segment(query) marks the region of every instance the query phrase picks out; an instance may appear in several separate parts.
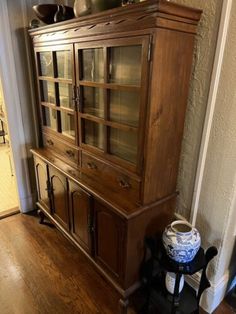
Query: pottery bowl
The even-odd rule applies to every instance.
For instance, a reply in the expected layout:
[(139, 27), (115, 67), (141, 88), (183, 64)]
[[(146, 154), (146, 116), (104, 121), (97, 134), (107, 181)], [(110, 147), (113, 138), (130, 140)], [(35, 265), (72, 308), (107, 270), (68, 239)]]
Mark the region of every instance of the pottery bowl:
[[(54, 23), (54, 16), (57, 11), (58, 5), (56, 4), (41, 4), (33, 6), (33, 9), (38, 19), (47, 24), (51, 24)], [(69, 19), (74, 17), (74, 15), (73, 8), (67, 6), (63, 6), (65, 7), (65, 12), (68, 20)]]

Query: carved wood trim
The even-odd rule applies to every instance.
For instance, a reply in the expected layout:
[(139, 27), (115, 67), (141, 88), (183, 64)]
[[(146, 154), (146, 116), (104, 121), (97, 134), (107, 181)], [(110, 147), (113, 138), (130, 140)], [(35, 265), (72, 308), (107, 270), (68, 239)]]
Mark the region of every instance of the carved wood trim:
[(176, 29), (178, 30), (178, 22), (181, 26), (179, 30), (188, 32), (195, 33), (198, 20), (200, 19), (201, 10), (188, 8), (161, 0), (150, 0), (133, 5), (114, 9), (63, 22), (52, 25), (42, 27), (28, 31), (33, 38), (34, 43), (45, 42), (54, 40), (69, 39), (93, 35), (101, 35), (114, 32), (127, 32), (127, 29), (133, 31), (156, 28), (157, 27), (164, 27)]

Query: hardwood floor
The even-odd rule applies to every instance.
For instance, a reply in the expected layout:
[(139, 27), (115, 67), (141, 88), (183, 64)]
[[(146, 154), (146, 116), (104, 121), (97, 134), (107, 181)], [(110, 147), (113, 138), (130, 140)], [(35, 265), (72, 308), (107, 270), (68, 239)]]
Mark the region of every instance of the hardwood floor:
[[(7, 218), (0, 221), (0, 314), (36, 314), (34, 313), (51, 314), (74, 314), (78, 313), (83, 314), (118, 314), (118, 302), (119, 296), (115, 291), (95, 270), (84, 256), (66, 239), (54, 228), (47, 225), (39, 225), (37, 216), (25, 215), (18, 214)], [(236, 313), (224, 303), (214, 314), (231, 314)], [(133, 309), (129, 309), (129, 314), (134, 313)]]
[(37, 218), (30, 216), (19, 214), (0, 221), (0, 314), (13, 314), (56, 313), (111, 314), (117, 313), (118, 296), (106, 281), (102, 279), (89, 263), (87, 259), (66, 239), (55, 229), (51, 228), (46, 225), (39, 225)]

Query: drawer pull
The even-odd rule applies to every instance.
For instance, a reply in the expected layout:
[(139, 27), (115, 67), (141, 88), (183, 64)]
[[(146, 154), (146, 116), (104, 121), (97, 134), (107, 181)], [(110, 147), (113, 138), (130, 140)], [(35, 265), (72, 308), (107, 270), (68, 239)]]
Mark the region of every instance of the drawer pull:
[(118, 178), (118, 182), (120, 187), (124, 189), (130, 189), (131, 187), (130, 183), (128, 182), (123, 178)]
[(46, 143), (50, 146), (54, 146), (54, 142), (51, 140), (47, 140)]
[(96, 164), (92, 162), (89, 162), (88, 161), (87, 166), (89, 169), (96, 170), (97, 169), (97, 165)]
[(68, 157), (73, 158), (75, 157), (75, 153), (71, 150), (66, 150), (66, 153)]

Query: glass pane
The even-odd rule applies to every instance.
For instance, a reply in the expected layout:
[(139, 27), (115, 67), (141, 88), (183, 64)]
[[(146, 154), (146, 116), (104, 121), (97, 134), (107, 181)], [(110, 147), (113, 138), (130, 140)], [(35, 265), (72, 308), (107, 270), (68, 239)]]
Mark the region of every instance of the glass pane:
[(110, 128), (110, 153), (130, 162), (135, 163), (136, 163), (137, 155), (137, 133), (135, 132), (128, 132), (121, 130), (113, 128)]
[(141, 79), (141, 67), (142, 45), (138, 46), (131, 46), (117, 47), (111, 48), (110, 71), (109, 69), (110, 75), (110, 82), (112, 83), (132, 85), (140, 85)]
[(139, 106), (140, 100), (139, 93), (137, 92), (133, 92), (119, 91), (111, 90), (110, 93), (110, 120), (113, 121), (133, 126), (138, 126), (139, 118)]
[(84, 120), (84, 142), (89, 145), (94, 146), (103, 150), (104, 144), (104, 126), (100, 124), (88, 120)]
[(72, 97), (73, 99), (72, 92), (72, 85), (63, 83), (58, 83), (59, 91), (59, 96), (60, 106), (73, 109), (74, 108), (73, 103)]
[(54, 82), (44, 81), (40, 81), (41, 87), (41, 99), (44, 103), (45, 102), (53, 104), (56, 104), (55, 91), (55, 86)]
[(75, 128), (74, 119), (74, 115), (69, 114), (67, 113), (61, 112), (61, 122), (62, 134), (66, 135), (67, 136), (75, 138)]
[(83, 87), (83, 112), (86, 113), (99, 117), (104, 118), (104, 90), (100, 88), (87, 87)]
[(44, 76), (53, 77), (54, 77), (53, 70), (53, 66), (52, 53), (50, 52), (40, 52), (39, 55), (39, 69), (40, 75)]
[(88, 49), (82, 50), (82, 67), (83, 75), (82, 79), (88, 81), (95, 81), (99, 82), (104, 81), (104, 59), (103, 48), (98, 48), (94, 49)]
[(46, 107), (43, 106), (43, 113), (44, 125), (51, 128), (56, 131), (57, 131), (57, 111), (50, 108)]
[(58, 75), (59, 78), (72, 79), (72, 69), (71, 52), (69, 51), (57, 51), (56, 54), (57, 65)]

